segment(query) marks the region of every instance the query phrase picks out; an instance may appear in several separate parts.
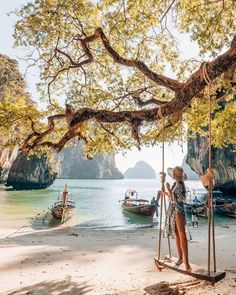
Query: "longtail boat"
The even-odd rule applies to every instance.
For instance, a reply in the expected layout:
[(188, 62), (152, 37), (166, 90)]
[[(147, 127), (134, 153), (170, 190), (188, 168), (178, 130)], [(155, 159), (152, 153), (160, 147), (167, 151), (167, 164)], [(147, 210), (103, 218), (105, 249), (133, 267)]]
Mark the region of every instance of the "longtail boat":
[(236, 218), (236, 204), (232, 203), (228, 203), (230, 204), (227, 204), (224, 206), (217, 209), (217, 213), (221, 214), (222, 215), (234, 218)]
[(197, 216), (201, 217), (205, 217), (207, 216), (206, 213), (206, 205), (203, 203), (196, 203), (198, 204), (190, 203), (185, 203), (185, 209), (186, 213), (193, 214), (193, 213)]
[[(185, 204), (185, 209), (186, 213), (192, 214), (194, 211), (194, 214), (200, 217), (207, 217), (207, 204), (206, 206), (207, 200), (207, 193), (201, 196), (197, 196), (196, 193), (194, 198), (192, 198), (190, 193), (190, 197), (188, 197), (187, 201)], [(215, 212), (220, 214), (219, 209), (224, 207), (228, 204), (232, 204), (232, 200), (231, 199), (227, 199), (223, 197), (223, 193), (219, 190), (213, 190), (213, 205)]]
[(136, 191), (132, 190), (128, 190), (125, 195), (125, 199), (122, 202), (122, 204), (123, 210), (131, 213), (147, 217), (151, 217), (152, 218), (157, 208), (158, 207), (154, 204), (150, 204), (148, 200), (139, 198), (137, 198), (138, 194)]
[(61, 223), (63, 223), (70, 218), (71, 218), (75, 211), (75, 203), (74, 201), (69, 199), (69, 194), (67, 190), (67, 186), (66, 183), (63, 191), (61, 195), (62, 199), (55, 202), (52, 207), (51, 210), (51, 212), (52, 216), (56, 219), (60, 219), (61, 221)]
[(195, 210), (201, 209), (206, 206), (205, 203), (201, 202), (197, 203), (190, 202), (186, 202), (184, 205), (186, 213), (192, 213), (193, 208)]
[(213, 200), (213, 204), (216, 209), (219, 208), (226, 207), (224, 206), (228, 205), (232, 204), (232, 200), (231, 199), (217, 198)]

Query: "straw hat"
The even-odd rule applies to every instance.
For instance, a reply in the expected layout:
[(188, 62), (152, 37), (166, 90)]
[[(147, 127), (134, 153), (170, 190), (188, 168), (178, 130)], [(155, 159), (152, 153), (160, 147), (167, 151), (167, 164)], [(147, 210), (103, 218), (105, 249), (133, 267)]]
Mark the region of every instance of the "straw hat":
[(168, 175), (172, 178), (174, 178), (174, 174), (178, 179), (179, 181), (183, 181), (187, 180), (187, 175), (184, 171), (182, 167), (177, 166), (173, 168), (167, 168), (167, 171)]

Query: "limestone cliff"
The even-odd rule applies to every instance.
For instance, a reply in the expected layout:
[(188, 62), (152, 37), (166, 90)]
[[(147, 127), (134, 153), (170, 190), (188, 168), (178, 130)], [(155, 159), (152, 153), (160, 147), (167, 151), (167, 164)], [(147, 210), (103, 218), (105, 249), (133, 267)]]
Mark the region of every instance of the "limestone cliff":
[[(215, 187), (227, 193), (236, 193), (236, 151), (234, 145), (228, 145), (230, 146), (221, 149), (217, 148), (212, 148), (212, 161), (213, 167), (216, 172)], [(208, 166), (208, 142), (206, 138), (202, 138), (198, 135), (195, 140), (191, 139), (188, 142), (188, 151), (187, 158), (186, 162), (199, 176), (203, 174), (206, 170)]]
[(97, 156), (91, 160), (84, 159), (83, 152), (82, 144), (78, 144), (73, 146), (68, 147), (61, 151), (57, 158), (59, 169), (58, 174), (58, 178), (93, 179), (119, 179), (124, 178), (122, 174), (117, 168), (115, 164), (115, 160), (114, 155), (109, 154), (105, 155), (101, 155)]
[(9, 171), (11, 167), (17, 156), (18, 152), (18, 148), (16, 147), (12, 149), (8, 148), (5, 148), (1, 150), (0, 151), (0, 183), (5, 183), (7, 179)]
[(148, 164), (144, 161), (138, 161), (133, 168), (128, 168), (124, 173), (124, 177), (127, 178), (156, 178), (156, 174), (154, 169)]
[(10, 169), (6, 183), (6, 186), (11, 186), (15, 189), (21, 190), (22, 189), (43, 189), (49, 187), (54, 181), (56, 177), (56, 173), (55, 173), (52, 165), (47, 158), (43, 155), (39, 157), (33, 155), (29, 157), (22, 153), (19, 153), (12, 165)]
[(181, 167), (182, 167), (187, 176), (187, 179), (190, 180), (199, 180), (199, 177), (197, 173), (192, 170), (190, 166), (186, 163), (187, 156), (185, 156), (182, 163)]

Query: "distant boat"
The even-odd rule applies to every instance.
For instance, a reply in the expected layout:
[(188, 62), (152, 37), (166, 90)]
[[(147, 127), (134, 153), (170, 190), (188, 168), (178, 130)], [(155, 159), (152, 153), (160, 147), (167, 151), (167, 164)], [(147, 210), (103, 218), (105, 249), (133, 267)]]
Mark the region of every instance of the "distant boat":
[(217, 212), (222, 215), (234, 218), (236, 218), (236, 204), (231, 203), (224, 205), (224, 206), (217, 209)]
[[(207, 217), (207, 205), (206, 207), (207, 194), (204, 194), (204, 199), (201, 198), (203, 197), (200, 197), (201, 201), (200, 202), (199, 197), (193, 199), (190, 197), (185, 204), (185, 209), (186, 213), (190, 213), (190, 214), (194, 211), (195, 214), (200, 217)], [(212, 191), (213, 197), (213, 205), (215, 213), (223, 214), (218, 210), (229, 204), (232, 204), (232, 200), (223, 198), (223, 193), (219, 190), (214, 190)]]
[(222, 199), (223, 197), (223, 192), (218, 189), (219, 190), (214, 190), (212, 191), (213, 197), (213, 198), (218, 199)]
[(205, 217), (206, 211), (206, 207), (205, 196), (199, 196), (193, 189), (193, 196), (190, 191), (191, 190), (186, 189), (187, 191), (187, 199), (184, 205), (186, 213), (196, 215), (200, 217)]
[(232, 200), (231, 199), (217, 198), (213, 200), (213, 204), (214, 208), (218, 210), (218, 209), (226, 206), (227, 205), (232, 204)]
[(185, 209), (186, 213), (192, 214), (194, 211), (194, 214), (200, 217), (204, 217), (208, 216), (206, 214), (206, 207), (205, 203), (200, 202), (196, 203), (188, 202), (186, 203), (185, 204)]
[(138, 199), (138, 193), (134, 190), (130, 189), (132, 190), (128, 190), (125, 195), (125, 199), (122, 202), (122, 204), (123, 210), (131, 213), (147, 217), (151, 217), (152, 218), (157, 208), (158, 207), (154, 204), (150, 204), (148, 200), (144, 199)]
[(70, 218), (71, 218), (75, 211), (75, 202), (69, 199), (69, 194), (67, 190), (67, 186), (66, 184), (62, 193), (61, 192), (61, 197), (62, 199), (55, 202), (52, 207), (51, 209), (51, 213), (54, 218), (57, 219), (61, 220), (61, 223), (63, 223)]

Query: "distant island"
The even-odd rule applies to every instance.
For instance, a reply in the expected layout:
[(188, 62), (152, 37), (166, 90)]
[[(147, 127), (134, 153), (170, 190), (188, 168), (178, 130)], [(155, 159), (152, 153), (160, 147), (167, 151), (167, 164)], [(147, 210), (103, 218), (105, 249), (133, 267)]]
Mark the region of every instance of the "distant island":
[(144, 161), (140, 161), (136, 163), (134, 167), (130, 168), (127, 169), (124, 173), (124, 177), (127, 178), (148, 178), (155, 179), (156, 177), (156, 173), (155, 171), (149, 164)]
[(62, 150), (56, 157), (58, 164), (59, 168), (57, 178), (61, 178), (86, 179), (122, 179), (123, 177), (122, 173), (116, 167), (114, 154), (108, 154), (98, 155), (91, 160), (84, 159), (84, 155), (83, 146), (81, 143), (77, 143)]

